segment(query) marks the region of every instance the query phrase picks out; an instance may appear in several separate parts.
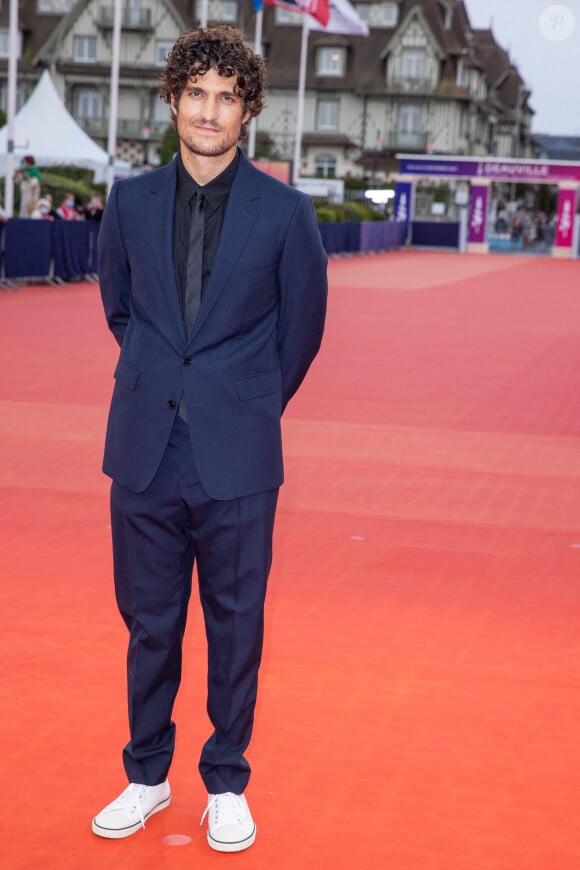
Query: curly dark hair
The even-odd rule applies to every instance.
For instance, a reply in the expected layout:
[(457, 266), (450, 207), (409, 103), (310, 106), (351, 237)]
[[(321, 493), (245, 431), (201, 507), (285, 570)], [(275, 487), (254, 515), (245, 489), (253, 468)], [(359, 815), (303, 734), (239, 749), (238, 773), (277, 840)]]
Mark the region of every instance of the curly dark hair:
[[(237, 81), (234, 92), (242, 98), (244, 105), (244, 112), (248, 111), (251, 118), (259, 115), (264, 106), (265, 63), (262, 57), (254, 53), (246, 43), (244, 34), (236, 26), (221, 24), (189, 31), (180, 36), (169, 53), (160, 81), (160, 98), (170, 106), (172, 122), (176, 123), (176, 116), (171, 104), (172, 97), (177, 103), (190, 79), (208, 72), (211, 67), (220, 75), (226, 77), (237, 75)], [(242, 125), (240, 139), (246, 136), (246, 125)]]

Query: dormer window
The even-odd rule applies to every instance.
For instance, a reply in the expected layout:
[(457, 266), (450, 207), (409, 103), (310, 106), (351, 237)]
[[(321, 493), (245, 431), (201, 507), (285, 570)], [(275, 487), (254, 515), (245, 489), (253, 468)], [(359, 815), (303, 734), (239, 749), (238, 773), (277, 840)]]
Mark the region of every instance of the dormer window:
[(426, 54), (424, 49), (403, 49), (401, 56), (401, 78), (408, 79), (419, 80), (425, 78), (425, 68)]
[(343, 47), (329, 47), (326, 46), (317, 48), (316, 57), (316, 69), (317, 75), (324, 76), (332, 76), (339, 77), (345, 75), (346, 65), (346, 49)]
[(355, 4), (355, 9), (360, 18), (370, 27), (379, 28), (389, 28), (397, 26), (399, 8), (398, 3), (387, 0), (379, 0), (379, 2), (363, 2)]

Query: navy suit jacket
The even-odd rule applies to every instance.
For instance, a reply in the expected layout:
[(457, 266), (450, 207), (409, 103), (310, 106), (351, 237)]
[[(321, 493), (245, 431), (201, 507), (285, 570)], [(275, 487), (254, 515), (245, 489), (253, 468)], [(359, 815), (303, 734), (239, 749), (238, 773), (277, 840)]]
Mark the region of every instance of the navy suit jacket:
[(118, 483), (138, 493), (148, 488), (161, 462), (175, 418), (180, 398), (184, 393), (195, 462), (203, 488), (213, 499), (230, 499), (278, 487), (283, 479), (280, 417), (286, 405), (299, 386), (319, 348), (323, 331), (327, 297), (326, 259), (310, 197), (260, 172), (241, 154), (227, 205), (215, 262), (190, 338), (186, 338), (173, 261), (173, 217), (176, 183), (176, 160), (161, 169), (114, 184), (103, 216), (99, 236), (99, 279), (106, 318), (121, 348), (108, 422), (103, 470)]

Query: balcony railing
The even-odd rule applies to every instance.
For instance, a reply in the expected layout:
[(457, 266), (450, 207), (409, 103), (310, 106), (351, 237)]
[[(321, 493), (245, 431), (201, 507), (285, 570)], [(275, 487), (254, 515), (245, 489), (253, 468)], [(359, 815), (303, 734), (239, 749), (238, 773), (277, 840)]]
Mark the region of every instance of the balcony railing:
[(393, 150), (416, 152), (425, 152), (427, 145), (427, 133), (423, 132), (412, 132), (390, 131), (388, 138), (388, 147)]
[[(170, 121), (154, 121), (146, 124), (140, 121), (131, 119), (119, 119), (117, 126), (117, 138), (130, 139), (140, 141), (152, 140), (157, 141), (161, 139)], [(108, 134), (108, 120), (103, 118), (88, 118), (77, 121), (87, 133), (94, 137), (107, 138)]]
[[(151, 17), (151, 9), (129, 9), (122, 10), (121, 25), (124, 30), (152, 30)], [(113, 29), (114, 11), (114, 7), (100, 7), (97, 21), (99, 28), (108, 29)]]
[(403, 93), (430, 93), (435, 90), (435, 86), (431, 80), (426, 78), (421, 78), (402, 77), (393, 80), (390, 85), (390, 90)]

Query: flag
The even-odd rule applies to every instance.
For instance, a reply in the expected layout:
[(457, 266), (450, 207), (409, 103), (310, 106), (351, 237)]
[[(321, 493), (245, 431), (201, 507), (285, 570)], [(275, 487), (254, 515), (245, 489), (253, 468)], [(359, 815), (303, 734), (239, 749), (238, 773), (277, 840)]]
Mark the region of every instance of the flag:
[(330, 15), (329, 8), (329, 0), (266, 0), (267, 3), (299, 13), (306, 13), (311, 16), (323, 26), (319, 29), (324, 29), (329, 20)]
[(263, 0), (252, 0), (252, 4), (255, 12), (258, 13), (262, 11), (263, 4)]
[(369, 36), (369, 29), (365, 22), (360, 18), (352, 4), (347, 0), (328, 0), (329, 6), (329, 17), (326, 25), (321, 26), (318, 20), (310, 18), (308, 22), (308, 26), (310, 30), (341, 34)]

